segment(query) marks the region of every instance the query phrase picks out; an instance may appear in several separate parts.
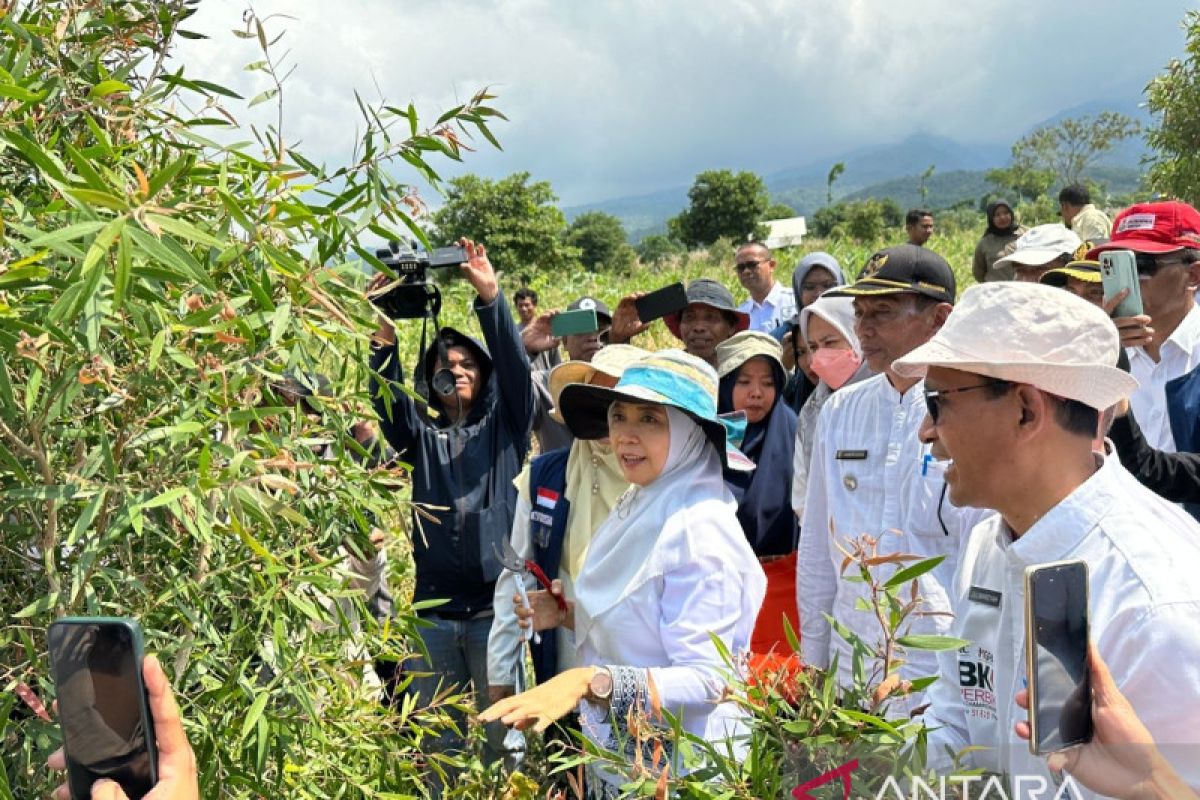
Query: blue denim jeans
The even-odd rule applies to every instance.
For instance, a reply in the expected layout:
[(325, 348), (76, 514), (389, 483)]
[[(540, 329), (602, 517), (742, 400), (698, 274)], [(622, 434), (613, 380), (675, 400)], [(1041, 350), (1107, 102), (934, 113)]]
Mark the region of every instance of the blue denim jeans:
[[(492, 616), (465, 620), (450, 620), (431, 615), (422, 618), (434, 626), (418, 630), (430, 658), (419, 657), (404, 666), (407, 673), (427, 673), (413, 678), (410, 688), (422, 705), (429, 705), (439, 692), (451, 687), (464, 692), (474, 688), (476, 708), (481, 711), (488, 706), (487, 688), (487, 646), (492, 623)], [(483, 756), (486, 763), (491, 763), (503, 755), (504, 726), (498, 722), (484, 726), (487, 740)], [(442, 751), (463, 750), (464, 738), (447, 731), (438, 740), (434, 747)], [(466, 732), (466, 719), (460, 711), (451, 711), (460, 731)]]

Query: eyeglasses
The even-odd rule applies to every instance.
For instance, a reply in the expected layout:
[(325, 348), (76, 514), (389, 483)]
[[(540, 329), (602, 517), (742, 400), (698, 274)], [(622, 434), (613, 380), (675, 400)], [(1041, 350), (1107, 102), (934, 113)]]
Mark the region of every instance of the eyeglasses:
[(946, 395), (992, 387), (1011, 387), (1012, 383), (1009, 381), (996, 379), (986, 383), (953, 389), (939, 390), (925, 390), (924, 395), (927, 411), (932, 422), (936, 425), (939, 421), (940, 409), (940, 398)]
[(738, 273), (756, 271), (758, 268), (765, 260), (758, 260), (754, 261), (739, 262), (735, 264), (735, 271)]
[(1160, 257), (1150, 253), (1140, 253), (1135, 253), (1137, 272), (1139, 276), (1154, 277), (1161, 268), (1176, 265), (1187, 266), (1196, 261), (1194, 257), (1185, 256), (1174, 258)]

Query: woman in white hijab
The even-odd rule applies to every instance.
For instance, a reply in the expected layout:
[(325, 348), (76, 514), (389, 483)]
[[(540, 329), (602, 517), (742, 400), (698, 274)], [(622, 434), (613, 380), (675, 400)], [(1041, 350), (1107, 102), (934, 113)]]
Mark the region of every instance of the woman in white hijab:
[(820, 297), (800, 311), (798, 333), (810, 349), (810, 367), (820, 380), (799, 412), (793, 462), (792, 507), (798, 519), (803, 516), (807, 479), (818, 415), (825, 402), (836, 391), (873, 375), (863, 358), (861, 345), (854, 329), (853, 297)]
[[(585, 735), (599, 747), (633, 758), (638, 741), (626, 728), (631, 712), (661, 722), (660, 711), (669, 711), (690, 733), (716, 741), (737, 736), (744, 714), (732, 702), (722, 702), (729, 668), (711, 637), (715, 636), (734, 655), (745, 653), (765, 589), (765, 576), (738, 523), (735, 502), (722, 477), (722, 467), (750, 469), (753, 465), (727, 441), (727, 423), (717, 418), (717, 377), (709, 364), (679, 351), (669, 349), (627, 368), (614, 389), (578, 384), (563, 389), (561, 414), (577, 438), (593, 439), (608, 435), (630, 488), (594, 536), (575, 586), (575, 602), (562, 614), (546, 592), (530, 594), (532, 609), (521, 614), (541, 630), (561, 624), (575, 629), (579, 666), (529, 691), (500, 701), (481, 714), (482, 720), (541, 730), (578, 707)], [(624, 778), (605, 769), (594, 768), (589, 772), (588, 797), (615, 798)]]

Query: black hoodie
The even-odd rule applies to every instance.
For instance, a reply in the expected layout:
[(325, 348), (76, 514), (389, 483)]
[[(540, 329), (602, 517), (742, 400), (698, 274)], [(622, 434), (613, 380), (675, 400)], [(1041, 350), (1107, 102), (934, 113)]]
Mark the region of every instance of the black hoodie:
[[(465, 420), (455, 426), (443, 414), (432, 420), (423, 414), (411, 397), (401, 391), (383, 391), (373, 376), (371, 391), (383, 434), (402, 460), (412, 465), (413, 503), (427, 507), (413, 515), (413, 556), (416, 568), (415, 601), (447, 599), (432, 612), (466, 618), (492, 607), (494, 586), (501, 569), (495, 550), (510, 533), (517, 496), (513, 483), (528, 453), (534, 402), (527, 355), (503, 294), (486, 306), (476, 298), (474, 306), (487, 345), (449, 327), (439, 332), (445, 342), (471, 350), (481, 368), (481, 390)], [(399, 360), (395, 347), (374, 348), (370, 368), (388, 381), (402, 382)], [(424, 353), (423, 364), (427, 383), (431, 379), (437, 356), (437, 342)], [(494, 363), (488, 349), (497, 354)]]

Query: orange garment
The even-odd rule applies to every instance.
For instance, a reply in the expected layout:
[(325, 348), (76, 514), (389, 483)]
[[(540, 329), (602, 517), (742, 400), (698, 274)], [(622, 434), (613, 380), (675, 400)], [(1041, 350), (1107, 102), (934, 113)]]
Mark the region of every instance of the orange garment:
[(773, 653), (779, 656), (791, 654), (792, 650), (785, 633), (783, 622), (785, 616), (798, 638), (800, 630), (799, 616), (796, 599), (796, 575), (797, 553), (793, 552), (786, 556), (775, 558), (762, 564), (767, 580), (767, 591), (752, 634), (750, 645), (751, 652), (755, 654)]

